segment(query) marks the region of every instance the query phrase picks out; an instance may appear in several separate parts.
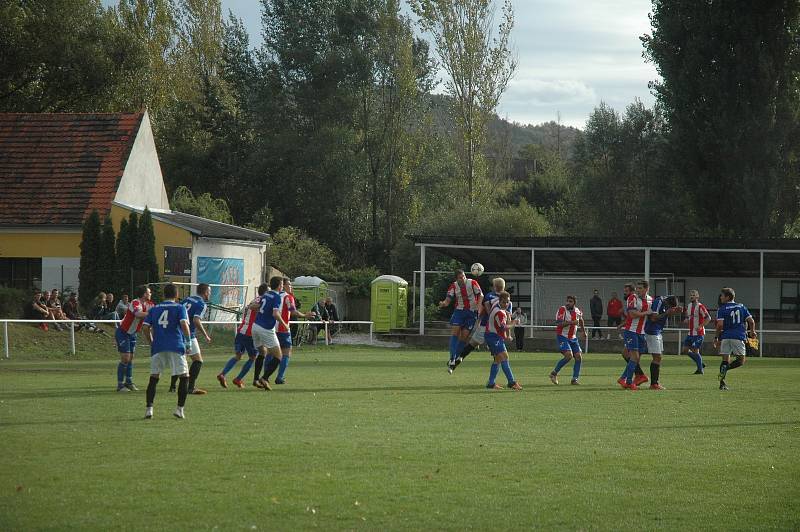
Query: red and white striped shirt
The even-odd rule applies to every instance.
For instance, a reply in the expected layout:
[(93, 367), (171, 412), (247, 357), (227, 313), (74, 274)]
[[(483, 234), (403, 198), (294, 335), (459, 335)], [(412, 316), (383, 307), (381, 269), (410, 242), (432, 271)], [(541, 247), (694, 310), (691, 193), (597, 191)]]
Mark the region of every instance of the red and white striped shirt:
[[(556, 316), (556, 321), (565, 321), (578, 320), (582, 319), (583, 314), (581, 310), (576, 307), (570, 310), (565, 306), (561, 306), (558, 310)], [(568, 339), (575, 339), (577, 336), (577, 332), (578, 324), (569, 325), (563, 324), (561, 325), (557, 325), (556, 330), (556, 334), (566, 337)]]
[(637, 294), (632, 294), (628, 296), (626, 307), (627, 309), (626, 315), (625, 330), (639, 334), (643, 334), (644, 328), (648, 316), (634, 317), (630, 316), (630, 311), (635, 310), (635, 311), (646, 312), (650, 309), (652, 302), (652, 298), (650, 295), (646, 295), (644, 299), (640, 298)]
[(149, 301), (142, 301), (139, 299), (134, 299), (128, 306), (119, 326), (125, 333), (130, 334), (138, 333), (141, 329), (144, 318), (135, 317), (135, 313), (140, 312), (147, 312), (156, 305)]
[(706, 306), (699, 302), (690, 302), (686, 309), (689, 331), (689, 336), (705, 336), (705, 330), (702, 325), (710, 316)]
[(506, 338), (507, 330), (507, 312), (498, 305), (494, 305), (492, 309), (486, 327), (486, 333), (496, 334), (502, 338)]
[[(296, 310), (296, 301), (293, 295), (283, 291), (280, 295), (280, 304), (279, 311), (283, 319), (287, 324), (290, 320), (292, 311)], [(289, 328), (278, 322), (277, 327), (277, 333), (289, 333)]]
[(259, 312), (259, 308), (252, 309), (248, 307), (254, 304), (260, 304), (261, 299), (260, 296), (254, 299), (245, 309), (241, 322), (237, 328), (237, 333), (243, 334), (247, 336), (252, 336), (252, 327)]
[(446, 294), (451, 300), (455, 300), (455, 309), (460, 310), (479, 310), (478, 302), (482, 292), (480, 286), (476, 280), (467, 278), (463, 286), (455, 282), (451, 283)]

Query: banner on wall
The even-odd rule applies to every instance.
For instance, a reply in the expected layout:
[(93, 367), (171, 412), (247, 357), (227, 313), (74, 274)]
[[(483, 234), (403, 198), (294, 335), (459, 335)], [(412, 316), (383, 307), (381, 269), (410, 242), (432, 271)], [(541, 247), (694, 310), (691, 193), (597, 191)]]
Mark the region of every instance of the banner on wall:
[[(244, 285), (244, 260), (236, 258), (197, 257), (197, 283), (205, 283), (213, 285)], [(212, 287), (209, 303), (215, 306), (230, 308), (240, 308), (244, 303), (244, 287), (233, 286), (229, 288), (223, 287)]]

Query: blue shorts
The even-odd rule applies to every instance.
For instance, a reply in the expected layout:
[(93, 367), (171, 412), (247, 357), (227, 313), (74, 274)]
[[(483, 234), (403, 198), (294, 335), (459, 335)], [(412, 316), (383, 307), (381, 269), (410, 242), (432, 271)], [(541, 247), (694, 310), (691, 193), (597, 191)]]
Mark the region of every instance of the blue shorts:
[(644, 334), (640, 334), (638, 335), (639, 347), (639, 353), (641, 354), (645, 354), (649, 353), (648, 344), (647, 345), (646, 335)]
[(453, 311), (449, 324), (452, 326), (458, 326), (464, 329), (471, 330), (473, 327), (477, 318), (475, 311), (463, 309), (457, 309)]
[(115, 329), (115, 339), (117, 346), (118, 352), (123, 353), (133, 353), (135, 349), (136, 343), (136, 334), (129, 334), (125, 332), (120, 328)]
[(248, 356), (252, 357), (256, 355), (257, 351), (254, 345), (252, 337), (241, 333), (237, 333), (234, 342), (234, 349), (236, 354), (242, 354), (246, 352)]
[(291, 333), (287, 332), (277, 332), (278, 341), (281, 348), (292, 348), (292, 342)]
[(687, 335), (683, 342), (683, 346), (693, 349), (700, 349), (704, 341), (704, 336), (700, 335)]
[(496, 334), (492, 333), (487, 333), (485, 336), (485, 341), (492, 355), (497, 355), (503, 352), (507, 352), (507, 348), (504, 342), (503, 338)]
[(627, 330), (623, 330), (623, 340), (625, 348), (629, 351), (637, 351), (640, 353), (646, 353), (647, 351), (645, 336)]
[(581, 349), (580, 344), (577, 338), (569, 339), (562, 335), (557, 335), (557, 341), (559, 348), (560, 352), (565, 353), (563, 352), (582, 353)]

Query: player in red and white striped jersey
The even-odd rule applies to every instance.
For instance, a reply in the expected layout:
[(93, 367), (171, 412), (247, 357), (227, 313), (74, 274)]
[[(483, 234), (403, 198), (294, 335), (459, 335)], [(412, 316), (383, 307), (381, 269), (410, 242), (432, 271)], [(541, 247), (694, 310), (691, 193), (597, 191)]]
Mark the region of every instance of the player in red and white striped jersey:
[(120, 358), (117, 370), (117, 391), (122, 392), (139, 390), (132, 381), (134, 352), (136, 347), (137, 334), (141, 329), (143, 321), (147, 316), (149, 311), (154, 305), (151, 301), (151, 291), (145, 284), (137, 287), (135, 292), (136, 298), (128, 306), (121, 322), (115, 332), (115, 339)]
[(556, 329), (557, 341), (562, 357), (557, 363), (549, 377), (552, 383), (558, 385), (558, 372), (574, 357), (574, 364), (571, 384), (577, 386), (582, 362), (582, 351), (577, 336), (578, 328), (586, 341), (586, 334), (582, 311), (576, 307), (577, 298), (573, 295), (568, 295), (565, 304), (559, 308), (556, 314)]
[(312, 318), (312, 312), (305, 313), (298, 311), (296, 300), (293, 294), (293, 287), (291, 281), (288, 277), (284, 277), (283, 282), (284, 290), (280, 293), (281, 301), (279, 311), (286, 324), (280, 323), (277, 324), (277, 334), (283, 355), (274, 384), (285, 384), (285, 374), (289, 364), (293, 345), (290, 328), (288, 325), (292, 317)]
[(687, 306), (685, 323), (689, 329), (688, 335), (683, 342), (682, 352), (687, 354), (696, 364), (697, 368), (694, 374), (703, 374), (704, 365), (702, 359), (701, 350), (704, 339), (705, 331), (705, 326), (712, 321), (711, 316), (704, 304), (700, 302), (699, 290), (690, 290), (689, 294), (690, 302)]
[(505, 340), (509, 338), (509, 327), (517, 322), (509, 324), (508, 309), (510, 302), (510, 294), (505, 291), (498, 293), (497, 304), (492, 307), (486, 327), (485, 341), (494, 359), (490, 369), (489, 379), (485, 388), (490, 389), (501, 389), (502, 387), (495, 382), (499, 369), (502, 369), (507, 379), (509, 389), (516, 390), (522, 390), (521, 386), (515, 379), (510, 366)]
[(237, 327), (237, 332), (234, 342), (234, 356), (228, 360), (221, 373), (217, 375), (217, 379), (223, 388), (227, 388), (226, 374), (236, 365), (246, 351), (248, 358), (236, 378), (233, 379), (233, 384), (238, 388), (245, 388), (242, 380), (247, 374), (252, 366), (256, 358), (257, 350), (253, 344), (252, 333), (252, 327), (258, 312), (258, 308), (251, 308), (251, 305), (260, 305), (260, 298), (269, 288), (268, 284), (264, 283), (258, 287), (257, 291), (258, 295), (244, 310), (241, 323)]
[(450, 320), (451, 329), (448, 368), (451, 366), (463, 349), (477, 318), (477, 313), (483, 302), (483, 293), (477, 281), (473, 279), (467, 279), (463, 270), (459, 269), (455, 271), (455, 281), (449, 286), (446, 298), (438, 304), (440, 308), (448, 307), (451, 303), (455, 302), (455, 308)]
[(646, 349), (644, 337), (644, 328), (647, 318), (653, 312), (649, 309), (653, 299), (648, 294), (649, 282), (644, 279), (636, 283), (636, 293), (629, 296), (626, 303), (626, 319), (623, 332), (624, 341), (629, 357), (625, 372), (623, 373), (624, 383), (620, 382), (623, 387), (633, 390), (638, 390), (638, 385), (633, 382), (635, 369), (640, 360), (640, 351)]

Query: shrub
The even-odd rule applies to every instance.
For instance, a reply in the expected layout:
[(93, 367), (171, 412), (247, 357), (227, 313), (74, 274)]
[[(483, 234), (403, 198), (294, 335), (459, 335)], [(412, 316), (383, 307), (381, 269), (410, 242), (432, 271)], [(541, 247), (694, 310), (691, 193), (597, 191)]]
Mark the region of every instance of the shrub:
[(31, 292), (19, 289), (0, 287), (0, 318), (19, 319), (24, 318), (24, 310), (25, 306), (32, 298)]

